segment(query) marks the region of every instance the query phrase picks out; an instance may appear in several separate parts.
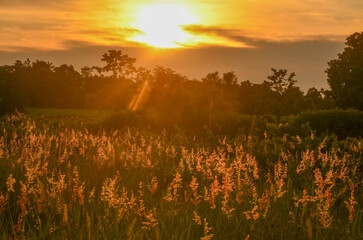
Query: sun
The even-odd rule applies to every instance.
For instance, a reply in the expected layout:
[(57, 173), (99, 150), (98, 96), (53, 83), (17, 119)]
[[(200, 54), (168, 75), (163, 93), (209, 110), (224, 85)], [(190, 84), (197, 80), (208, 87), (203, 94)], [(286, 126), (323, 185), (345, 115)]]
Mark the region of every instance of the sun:
[(191, 12), (184, 6), (172, 4), (156, 4), (150, 5), (142, 6), (137, 16), (137, 21), (134, 27), (142, 32), (142, 33), (132, 38), (132, 40), (146, 44), (150, 46), (162, 48), (176, 48), (181, 47), (184, 45), (188, 45), (188, 42), (192, 40), (193, 36), (182, 29), (184, 25), (196, 24), (196, 19)]

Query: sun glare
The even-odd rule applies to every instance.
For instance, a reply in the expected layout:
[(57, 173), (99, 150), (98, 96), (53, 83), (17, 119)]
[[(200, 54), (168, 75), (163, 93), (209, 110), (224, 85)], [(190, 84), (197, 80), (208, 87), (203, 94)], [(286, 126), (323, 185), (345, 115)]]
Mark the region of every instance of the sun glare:
[(135, 27), (141, 31), (142, 33), (132, 38), (132, 40), (146, 44), (154, 47), (167, 48), (177, 48), (187, 44), (194, 37), (183, 30), (183, 25), (196, 24), (196, 19), (186, 7), (180, 5), (168, 4), (157, 4), (153, 5), (142, 6), (138, 14), (138, 19)]

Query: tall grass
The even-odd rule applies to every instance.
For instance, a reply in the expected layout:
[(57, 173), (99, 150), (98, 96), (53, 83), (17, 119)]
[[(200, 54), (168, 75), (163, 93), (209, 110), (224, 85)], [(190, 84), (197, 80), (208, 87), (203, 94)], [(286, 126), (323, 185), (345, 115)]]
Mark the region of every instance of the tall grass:
[(7, 239), (247, 239), (362, 239), (362, 140), (348, 138), (340, 142), (334, 137), (320, 139), (312, 134), (306, 138), (269, 136), (268, 132), (261, 138), (253, 135), (234, 139), (220, 139), (218, 143), (210, 146), (191, 141), (188, 146), (172, 143), (163, 135), (128, 130), (94, 134), (87, 131), (62, 128), (50, 128), (47, 124), (38, 122), (22, 114), (16, 114), (3, 119), (0, 126), (0, 238)]

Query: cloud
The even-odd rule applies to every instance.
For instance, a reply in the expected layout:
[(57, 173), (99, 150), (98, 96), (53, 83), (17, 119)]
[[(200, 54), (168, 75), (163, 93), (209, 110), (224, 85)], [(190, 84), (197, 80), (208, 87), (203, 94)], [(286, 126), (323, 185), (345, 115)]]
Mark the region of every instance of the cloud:
[(8, 20), (2, 19), (0, 18), (2, 20), (0, 23), (0, 30), (3, 30), (9, 28), (16, 28), (20, 30), (32, 31), (45, 30), (60, 30), (56, 28), (55, 28), (53, 23), (48, 22), (44, 22), (36, 20), (32, 21), (18, 20)]
[(50, 6), (61, 6), (74, 1), (70, 0), (10, 0), (12, 1), (6, 0), (0, 0), (0, 6), (5, 7), (9, 7), (18, 6), (16, 7), (23, 6), (35, 6), (39, 7)]
[(18, 53), (16, 52), (25, 53), (40, 51), (38, 50), (40, 49), (33, 47), (19, 46), (13, 45), (1, 45), (0, 48), (0, 56), (5, 53)]
[(87, 48), (95, 46), (95, 44), (91, 42), (78, 40), (66, 40), (62, 42), (62, 46), (63, 45), (65, 49), (72, 49), (83, 48)]
[(275, 43), (292, 43), (296, 42), (323, 41), (342, 42), (346, 37), (345, 35), (331, 34), (307, 35), (296, 38), (282, 38), (278, 39), (268, 38), (261, 38), (255, 37), (250, 34), (248, 34), (243, 31), (239, 29), (226, 28), (217, 26), (195, 25), (187, 25), (182, 28), (186, 31), (194, 35), (205, 35), (218, 37), (230, 40), (230, 41), (242, 43), (249, 47), (261, 47)]
[(259, 41), (259, 39), (246, 36), (241, 34), (241, 30), (237, 29), (233, 29), (220, 27), (216, 26), (194, 25), (187, 25), (183, 27), (183, 30), (188, 32), (194, 35), (207, 35), (221, 37), (230, 40), (242, 43), (245, 43), (251, 46), (255, 43)]
[(83, 29), (78, 31), (79, 33), (88, 34), (92, 34), (96, 35), (100, 34), (103, 35), (107, 35), (111, 33), (117, 33), (117, 35), (123, 35), (125, 36), (131, 34), (141, 33), (141, 31), (137, 29), (133, 28), (106, 28), (102, 29)]

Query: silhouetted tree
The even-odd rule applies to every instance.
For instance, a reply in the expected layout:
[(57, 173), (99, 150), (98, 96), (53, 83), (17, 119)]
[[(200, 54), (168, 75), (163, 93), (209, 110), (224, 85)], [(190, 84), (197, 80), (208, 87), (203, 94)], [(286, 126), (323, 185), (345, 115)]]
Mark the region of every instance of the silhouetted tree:
[(5, 113), (14, 111), (16, 109), (21, 110), (29, 104), (29, 95), (28, 95), (26, 82), (27, 76), (27, 71), (29, 67), (27, 62), (22, 63), (21, 61), (17, 61), (11, 66), (6, 65), (4, 66), (0, 66), (0, 116)]
[(222, 82), (227, 85), (228, 85), (232, 86), (230, 85), (236, 86), (238, 82), (237, 76), (236, 76), (235, 72), (231, 71), (231, 72), (224, 73), (223, 76)]
[(348, 37), (346, 40), (344, 51), (338, 55), (338, 59), (331, 60), (328, 64), (329, 66), (326, 72), (328, 77), (327, 81), (331, 89), (331, 96), (342, 109), (353, 108), (363, 110), (363, 32), (360, 33), (356, 32)]
[[(311, 99), (313, 103), (313, 107), (308, 109), (312, 110), (325, 110), (334, 108), (334, 102), (332, 98), (330, 97), (329, 92), (329, 91), (323, 89), (317, 90), (316, 88), (312, 87), (307, 91), (305, 99), (306, 98), (307, 98)], [(306, 109), (307, 108), (303, 109), (306, 110)]]
[(290, 87), (294, 86), (295, 82), (297, 81), (293, 78), (297, 75), (293, 72), (291, 73), (287, 76), (288, 71), (285, 69), (280, 69), (278, 70), (274, 68), (271, 68), (273, 74), (267, 77), (268, 78), (267, 83), (273, 91), (281, 95), (284, 91)]
[(72, 65), (64, 64), (54, 68), (54, 76), (55, 80), (54, 84), (56, 88), (54, 94), (55, 100), (54, 98), (54, 103), (55, 107), (62, 108), (84, 108), (84, 80), (79, 72), (76, 71)]
[(216, 71), (212, 73), (208, 73), (206, 77), (202, 78), (202, 82), (206, 84), (211, 85), (217, 86), (221, 84), (222, 82), (222, 80), (220, 76), (219, 75), (218, 71)]
[(273, 74), (267, 77), (268, 80), (264, 82), (269, 86), (269, 87), (275, 94), (276, 106), (275, 104), (276, 110), (275, 114), (276, 114), (278, 121), (281, 115), (282, 109), (282, 108), (281, 104), (283, 100), (283, 94), (289, 89), (293, 88), (296, 81), (294, 78), (296, 76), (294, 72), (293, 72), (288, 75), (288, 71), (285, 69), (280, 69), (278, 70), (274, 68), (271, 68)]
[(118, 78), (122, 76), (125, 77), (131, 74), (136, 70), (134, 66), (136, 59), (132, 58), (127, 55), (123, 54), (121, 50), (109, 50), (108, 53), (103, 54), (103, 58), (101, 60), (105, 62), (106, 62), (106, 66), (103, 67), (103, 71), (107, 72), (111, 71), (114, 78)]
[(275, 110), (274, 107), (275, 96), (266, 82), (260, 84), (252, 83), (249, 81), (244, 81), (240, 83), (240, 92), (239, 97), (240, 113), (249, 114), (255, 114), (259, 115), (264, 114), (274, 114)]

